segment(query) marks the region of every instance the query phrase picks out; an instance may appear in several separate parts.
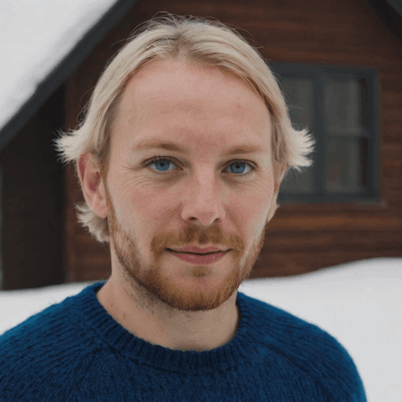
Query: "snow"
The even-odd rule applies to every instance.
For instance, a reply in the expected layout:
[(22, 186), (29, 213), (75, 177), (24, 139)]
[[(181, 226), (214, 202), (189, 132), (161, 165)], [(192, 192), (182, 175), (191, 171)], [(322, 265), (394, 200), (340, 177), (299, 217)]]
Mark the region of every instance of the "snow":
[(55, 68), (86, 34), (118, 0), (36, 0), (0, 0), (0, 46), (1, 52), (0, 77), (0, 130), (19, 110), (28, 99), (34, 94), (37, 87)]
[[(346, 349), (354, 360), (364, 383), (369, 402), (402, 402), (402, 382), (401, 378), (402, 352), (401, 340), (402, 336), (402, 257), (365, 260), (323, 269), (312, 273), (290, 277), (258, 279), (247, 280), (240, 286), (239, 291), (283, 309), (307, 321), (317, 325), (335, 337)], [(17, 291), (0, 291), (0, 334), (50, 305), (62, 301), (67, 297), (78, 293), (85, 287), (95, 282), (86, 282)]]

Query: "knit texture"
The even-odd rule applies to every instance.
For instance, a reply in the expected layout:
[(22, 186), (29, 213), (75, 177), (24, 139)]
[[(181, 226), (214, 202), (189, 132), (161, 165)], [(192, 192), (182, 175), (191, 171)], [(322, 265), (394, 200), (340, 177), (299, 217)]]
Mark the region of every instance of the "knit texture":
[(364, 387), (353, 360), (337, 340), (316, 326), (308, 323), (282, 310), (238, 292), (237, 303), (240, 313), (240, 324), (235, 337), (227, 344), (214, 350), (201, 352), (173, 350), (149, 343), (131, 334), (114, 320), (97, 300), (96, 293), (105, 283), (101, 282), (85, 288), (82, 292), (44, 310), (0, 336), (0, 402), (35, 401), (83, 401), (120, 401), (254, 401), (297, 402), (301, 401), (352, 402), (366, 402)]

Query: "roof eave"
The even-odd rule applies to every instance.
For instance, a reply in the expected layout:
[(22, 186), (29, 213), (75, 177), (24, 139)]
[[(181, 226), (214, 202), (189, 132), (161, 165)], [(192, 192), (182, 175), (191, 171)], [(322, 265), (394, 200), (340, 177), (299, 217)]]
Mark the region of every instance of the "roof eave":
[(72, 51), (65, 56), (63, 60), (47, 77), (37, 88), (35, 92), (25, 103), (19, 110), (3, 127), (0, 131), (0, 152), (7, 144), (39, 109), (42, 105), (65, 80), (72, 75), (81, 63), (101, 40), (105, 37), (108, 32), (129, 10), (138, 0), (119, 0), (108, 11), (88, 32), (82, 40), (76, 45)]
[(402, 1), (400, 0), (387, 0), (388, 4), (392, 7), (393, 7), (396, 12), (398, 12), (399, 15), (402, 16)]

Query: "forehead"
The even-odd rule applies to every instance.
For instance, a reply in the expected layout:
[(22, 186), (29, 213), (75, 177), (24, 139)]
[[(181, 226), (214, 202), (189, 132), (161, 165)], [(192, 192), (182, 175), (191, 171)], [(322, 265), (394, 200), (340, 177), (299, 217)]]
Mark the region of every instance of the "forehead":
[(264, 144), (270, 143), (271, 121), (268, 109), (260, 96), (246, 83), (234, 75), (223, 72), (217, 68), (200, 66), (178, 62), (154, 60), (139, 71), (129, 82), (122, 97), (117, 124), (118, 131), (127, 135), (138, 144), (148, 138), (157, 136), (165, 140), (181, 138), (183, 140), (190, 139), (194, 142), (208, 140), (216, 145), (226, 145), (230, 147), (240, 142), (248, 142)]

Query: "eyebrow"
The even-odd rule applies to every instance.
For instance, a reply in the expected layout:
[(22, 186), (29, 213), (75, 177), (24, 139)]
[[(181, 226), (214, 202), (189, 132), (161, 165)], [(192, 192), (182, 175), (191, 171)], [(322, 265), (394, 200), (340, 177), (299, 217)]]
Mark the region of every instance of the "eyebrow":
[[(158, 140), (149, 140), (151, 141), (142, 142), (132, 148), (133, 151), (140, 151), (152, 149), (161, 149), (169, 151), (181, 153), (185, 153), (189, 154), (190, 150), (186, 147), (170, 141), (161, 142)], [(236, 145), (228, 149), (224, 154), (225, 156), (228, 155), (242, 154), (259, 153), (267, 152), (262, 146), (254, 144), (242, 144), (240, 145)]]

